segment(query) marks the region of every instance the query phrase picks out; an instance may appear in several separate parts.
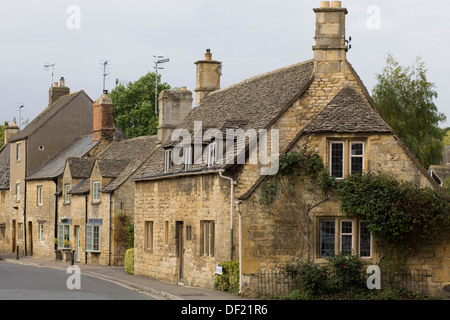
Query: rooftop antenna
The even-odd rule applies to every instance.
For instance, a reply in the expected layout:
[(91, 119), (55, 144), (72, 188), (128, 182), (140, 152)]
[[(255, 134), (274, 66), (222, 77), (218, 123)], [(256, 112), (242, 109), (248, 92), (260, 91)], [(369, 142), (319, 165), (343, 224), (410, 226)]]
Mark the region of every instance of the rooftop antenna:
[(24, 106), (25, 105), (21, 105), (20, 107), (19, 105), (19, 131), (21, 128), (21, 123), (22, 117), (21, 115), (22, 109)]
[(164, 63), (169, 62), (169, 59), (162, 56), (154, 55), (154, 59), (155, 67), (154, 65), (155, 73), (155, 114), (158, 114), (158, 92), (157, 88), (158, 82), (158, 70), (165, 69), (159, 66), (159, 65)]
[(109, 70), (108, 69), (110, 65), (110, 61), (108, 60), (101, 60), (101, 66), (103, 70), (102, 77), (103, 75), (103, 92), (105, 92), (106, 88), (106, 78), (109, 74)]
[(51, 83), (53, 87), (54, 70), (54, 66), (56, 65), (56, 63), (52, 63), (52, 64), (47, 62), (45, 63), (44, 64), (44, 70), (48, 71), (51, 67), (52, 77), (52, 81)]

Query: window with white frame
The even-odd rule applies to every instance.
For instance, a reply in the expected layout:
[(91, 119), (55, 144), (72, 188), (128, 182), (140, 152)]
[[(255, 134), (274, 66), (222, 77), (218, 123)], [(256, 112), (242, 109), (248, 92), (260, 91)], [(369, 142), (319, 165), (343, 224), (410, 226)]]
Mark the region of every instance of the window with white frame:
[(37, 204), (38, 206), (42, 206), (43, 204), (43, 200), (42, 195), (43, 197), (42, 190), (42, 186), (37, 186)]
[(65, 200), (64, 202), (65, 204), (69, 204), (70, 202), (70, 193), (71, 187), (70, 189), (70, 184), (65, 184), (64, 189)]
[(39, 234), (40, 242), (44, 242), (45, 240), (45, 236), (44, 229), (45, 231), (44, 227), (44, 223), (39, 223)]
[(58, 238), (57, 236), (58, 242), (58, 249), (66, 249), (70, 248), (70, 245), (66, 242), (70, 242), (71, 238), (71, 233), (70, 235), (71, 229), (71, 225), (66, 223), (61, 223), (59, 224), (58, 225)]
[(350, 173), (351, 175), (356, 174), (360, 174), (364, 172), (364, 143), (362, 142), (351, 142), (350, 145)]
[(93, 252), (100, 252), (101, 250), (101, 233), (100, 231), (101, 225), (93, 224), (87, 224), (86, 227), (86, 251)]
[(17, 143), (16, 148), (16, 161), (21, 161), (21, 143)]
[(352, 254), (353, 252), (353, 221), (345, 220), (341, 220), (340, 241), (340, 251), (343, 253), (348, 254)]
[(341, 179), (344, 178), (344, 146), (344, 142), (330, 142), (330, 171), (331, 175), (337, 179)]
[(209, 167), (213, 166), (216, 162), (217, 158), (217, 142), (213, 142), (208, 145), (207, 162), (208, 167)]
[(100, 201), (100, 181), (94, 181), (93, 184), (93, 202), (95, 203), (99, 203)]
[(172, 165), (172, 151), (171, 149), (167, 149), (165, 150), (164, 167), (164, 171), (167, 172), (171, 169)]
[(201, 230), (200, 241), (200, 246), (201, 250), (200, 255), (213, 257), (214, 255), (215, 241), (215, 225), (214, 221), (201, 221), (200, 232)]
[(191, 145), (189, 148), (183, 149), (184, 151), (184, 167), (185, 171), (190, 169), (191, 166), (193, 162), (193, 149)]
[(19, 201), (20, 201), (21, 197), (20, 198), (20, 194), (21, 190), (20, 192), (21, 186), (20, 188), (20, 183), (16, 183), (16, 200)]

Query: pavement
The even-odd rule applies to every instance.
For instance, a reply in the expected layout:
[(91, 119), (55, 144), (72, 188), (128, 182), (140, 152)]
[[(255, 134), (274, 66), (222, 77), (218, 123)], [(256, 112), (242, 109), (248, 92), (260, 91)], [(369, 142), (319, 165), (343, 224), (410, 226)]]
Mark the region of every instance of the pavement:
[[(74, 264), (80, 268), (81, 275), (87, 275), (114, 282), (120, 285), (149, 294), (160, 300), (245, 300), (242, 297), (216, 290), (186, 286), (167, 282), (143, 276), (135, 275), (130, 275), (126, 273), (123, 266), (107, 266), (90, 264), (76, 263)], [(72, 262), (67, 262), (48, 260), (31, 256), (19, 256), (19, 260), (15, 254), (0, 253), (0, 261), (38, 267), (54, 269), (66, 271)]]

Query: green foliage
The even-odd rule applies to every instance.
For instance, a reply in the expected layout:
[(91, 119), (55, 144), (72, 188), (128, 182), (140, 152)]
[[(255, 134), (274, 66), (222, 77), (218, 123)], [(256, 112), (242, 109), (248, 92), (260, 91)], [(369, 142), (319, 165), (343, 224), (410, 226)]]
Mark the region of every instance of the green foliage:
[(239, 263), (239, 261), (227, 261), (218, 265), (223, 267), (221, 275), (216, 274), (214, 275), (215, 279), (215, 288), (222, 291), (229, 292), (235, 294), (239, 294), (240, 286)]
[(336, 290), (348, 290), (352, 291), (361, 289), (366, 286), (366, 281), (364, 273), (364, 268), (366, 265), (366, 263), (359, 259), (359, 255), (353, 255), (340, 253), (337, 255), (329, 258), (329, 265), (332, 276), (331, 278), (332, 284)]
[(427, 81), (427, 71), (424, 63), (419, 56), (412, 67), (401, 67), (390, 53), (386, 60), (386, 66), (381, 73), (377, 75), (377, 83), (373, 90), (372, 95), (378, 109), (385, 120), (393, 129), (423, 165), (426, 169), (432, 164), (439, 164), (442, 158), (443, 144), (443, 139), (445, 135), (445, 130), (439, 128), (439, 124), (446, 120), (445, 114), (439, 112), (434, 102), (437, 97), (434, 84)]
[(134, 227), (132, 219), (124, 212), (120, 212), (118, 216), (115, 228), (116, 232), (115, 238), (119, 246), (126, 249), (133, 248), (134, 246)]
[(290, 265), (286, 265), (285, 272), (291, 276), (294, 280), (294, 287), (298, 289), (308, 297), (312, 297), (320, 295), (326, 293), (329, 287), (328, 272), (326, 266), (321, 266), (317, 264), (310, 262), (305, 262), (307, 263), (302, 263), (297, 266)]
[(4, 135), (5, 131), (5, 126), (6, 128), (9, 124), (6, 120), (3, 125), (0, 125), (0, 149), (3, 146), (5, 137)]
[(341, 201), (341, 209), (344, 215), (352, 217), (358, 217), (368, 222), (369, 229), (386, 261), (390, 263), (392, 267), (401, 267), (406, 265), (408, 259), (414, 256), (417, 252), (425, 247), (441, 242), (450, 232), (450, 219), (448, 198), (437, 191), (429, 188), (418, 187), (410, 183), (399, 181), (394, 177), (383, 174), (365, 174), (363, 175), (352, 175), (340, 182), (337, 193)]
[[(111, 91), (110, 96), (113, 100), (115, 105), (115, 122), (124, 132), (130, 138), (147, 135), (153, 135), (157, 133), (158, 121), (158, 114), (155, 114), (155, 73), (149, 73), (134, 82), (130, 82), (125, 86), (121, 84)], [(158, 75), (158, 96), (161, 91), (171, 88), (167, 83), (160, 83), (160, 79), (161, 75)]]
[(133, 275), (134, 273), (134, 249), (132, 248), (128, 249), (127, 248), (125, 255), (124, 263), (125, 273)]

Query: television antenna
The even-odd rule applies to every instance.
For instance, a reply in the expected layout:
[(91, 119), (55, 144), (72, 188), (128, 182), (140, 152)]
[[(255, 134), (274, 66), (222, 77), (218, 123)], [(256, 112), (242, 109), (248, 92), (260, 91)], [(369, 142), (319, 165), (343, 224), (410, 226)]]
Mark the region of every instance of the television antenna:
[(109, 71), (110, 61), (108, 60), (101, 60), (100, 65), (101, 63), (101, 67), (103, 70), (102, 77), (103, 75), (103, 92), (105, 92), (106, 88), (106, 77), (110, 74)]
[(158, 92), (157, 88), (158, 82), (158, 70), (165, 69), (159, 66), (161, 64), (169, 62), (169, 59), (162, 56), (154, 55), (154, 61), (155, 67), (154, 65), (155, 73), (155, 114), (158, 114)]
[(52, 77), (52, 81), (51, 83), (53, 87), (54, 70), (54, 66), (55, 68), (56, 63), (52, 63), (52, 64), (47, 62), (45, 63), (44, 64), (44, 70), (49, 71), (47, 70), (51, 69)]

